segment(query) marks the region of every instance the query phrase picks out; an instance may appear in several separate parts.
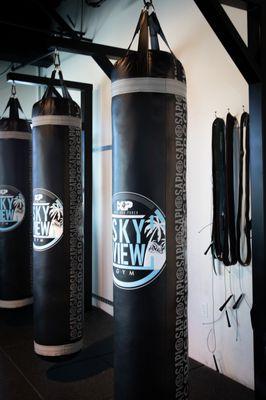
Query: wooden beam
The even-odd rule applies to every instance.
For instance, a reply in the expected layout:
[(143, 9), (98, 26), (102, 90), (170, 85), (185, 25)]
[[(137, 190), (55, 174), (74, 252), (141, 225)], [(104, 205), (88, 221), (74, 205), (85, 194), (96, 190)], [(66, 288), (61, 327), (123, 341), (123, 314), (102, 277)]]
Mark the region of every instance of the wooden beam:
[(218, 0), (194, 0), (197, 5), (208, 22), (240, 71), (248, 83), (253, 83), (261, 81), (261, 72), (259, 67), (253, 58), (248, 48)]

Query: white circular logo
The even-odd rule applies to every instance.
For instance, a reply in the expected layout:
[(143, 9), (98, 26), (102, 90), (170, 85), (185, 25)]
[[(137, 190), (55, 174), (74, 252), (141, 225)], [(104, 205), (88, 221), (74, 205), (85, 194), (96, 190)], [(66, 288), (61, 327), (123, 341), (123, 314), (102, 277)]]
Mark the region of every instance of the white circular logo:
[(45, 189), (38, 188), (33, 190), (33, 244), (34, 250), (39, 251), (43, 251), (48, 249), (54, 246), (61, 238), (63, 234), (63, 204), (61, 200), (53, 193)]
[(164, 268), (166, 260), (166, 227), (165, 216), (156, 204), (149, 199), (139, 194), (128, 192), (117, 193), (113, 197), (113, 220), (112, 224), (113, 234), (113, 277), (115, 285), (124, 289), (135, 289), (147, 285), (157, 278)]
[(6, 185), (0, 185), (0, 232), (5, 232), (13, 230), (23, 221), (25, 214), (25, 199), (21, 192), (16, 188), (12, 186)]

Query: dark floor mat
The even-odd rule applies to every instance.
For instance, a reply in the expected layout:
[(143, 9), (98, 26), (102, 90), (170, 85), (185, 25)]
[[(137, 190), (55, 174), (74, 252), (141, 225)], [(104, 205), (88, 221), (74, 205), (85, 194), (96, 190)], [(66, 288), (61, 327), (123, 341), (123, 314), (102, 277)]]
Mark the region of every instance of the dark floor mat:
[(189, 400), (254, 400), (254, 392), (250, 390), (236, 382), (213, 370), (204, 366), (190, 371), (190, 393)]
[[(28, 307), (23, 310), (9, 311), (0, 311), (0, 399), (7, 400), (113, 400), (113, 317), (95, 308), (86, 314), (85, 323), (84, 349), (74, 358), (68, 361), (59, 363), (44, 361), (35, 355), (33, 349), (33, 332), (32, 307)], [(190, 395), (189, 400), (255, 400), (252, 391), (204, 366), (198, 362), (190, 359)]]
[(113, 337), (111, 336), (96, 343), (86, 348), (78, 355), (72, 361), (55, 365), (48, 369), (47, 374), (48, 379), (51, 379), (57, 381), (66, 382), (77, 381), (83, 379), (89, 378), (102, 372), (109, 368), (113, 367)]

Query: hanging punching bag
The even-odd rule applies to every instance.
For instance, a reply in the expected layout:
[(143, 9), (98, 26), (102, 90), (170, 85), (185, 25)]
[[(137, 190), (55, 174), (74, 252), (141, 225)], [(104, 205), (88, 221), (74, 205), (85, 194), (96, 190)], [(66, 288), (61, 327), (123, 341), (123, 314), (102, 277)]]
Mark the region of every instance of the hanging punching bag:
[(32, 303), (31, 277), (31, 252), (32, 248), (31, 231), (31, 159), (31, 129), (29, 124), (26, 120), (19, 118), (19, 111), (22, 111), (19, 101), (16, 97), (15, 88), (13, 84), (12, 89), (12, 95), (9, 100), (5, 112), (9, 107), (9, 117), (0, 119), (0, 308), (19, 308), (28, 305)]
[[(130, 52), (116, 63), (112, 76), (113, 165), (113, 269), (114, 291), (115, 343), (114, 363), (115, 369), (115, 400), (174, 399), (182, 400), (188, 397), (187, 318), (186, 227), (186, 137), (187, 115), (185, 74), (182, 66), (172, 53), (160, 51), (158, 43), (158, 34), (168, 45), (154, 11), (150, 16), (146, 7), (142, 12), (133, 40), (140, 30), (138, 52)], [(150, 30), (152, 50), (148, 50), (148, 26)]]
[[(83, 324), (83, 265), (82, 210), (81, 142), (81, 123), (80, 108), (71, 98), (64, 84), (62, 74), (59, 70), (63, 96), (50, 83), (42, 99), (33, 106), (33, 246), (34, 250), (33, 259), (33, 283), (35, 304), (34, 309), (35, 338), (34, 345), (35, 352), (39, 355), (48, 357), (65, 356), (78, 352), (82, 346)], [(51, 79), (55, 78), (55, 69)]]

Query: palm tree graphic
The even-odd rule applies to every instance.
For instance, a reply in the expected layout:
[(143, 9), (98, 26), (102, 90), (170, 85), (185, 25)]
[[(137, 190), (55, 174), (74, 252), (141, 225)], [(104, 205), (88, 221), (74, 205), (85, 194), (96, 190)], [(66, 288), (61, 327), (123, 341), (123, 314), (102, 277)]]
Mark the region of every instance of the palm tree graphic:
[(21, 194), (20, 193), (14, 198), (14, 202), (13, 203), (15, 207), (16, 211), (21, 212), (22, 212), (22, 211), (24, 207), (24, 200)]
[(63, 216), (63, 207), (60, 201), (57, 199), (50, 207), (49, 215), (53, 220), (54, 221), (62, 222)]
[[(164, 250), (165, 246), (165, 222), (159, 219), (160, 218), (156, 215), (151, 215), (149, 219), (146, 221), (147, 225), (144, 230), (144, 234), (145, 233), (147, 238), (149, 237), (148, 249), (152, 249), (153, 251), (160, 252), (160, 253)], [(157, 235), (157, 241), (153, 240)]]

